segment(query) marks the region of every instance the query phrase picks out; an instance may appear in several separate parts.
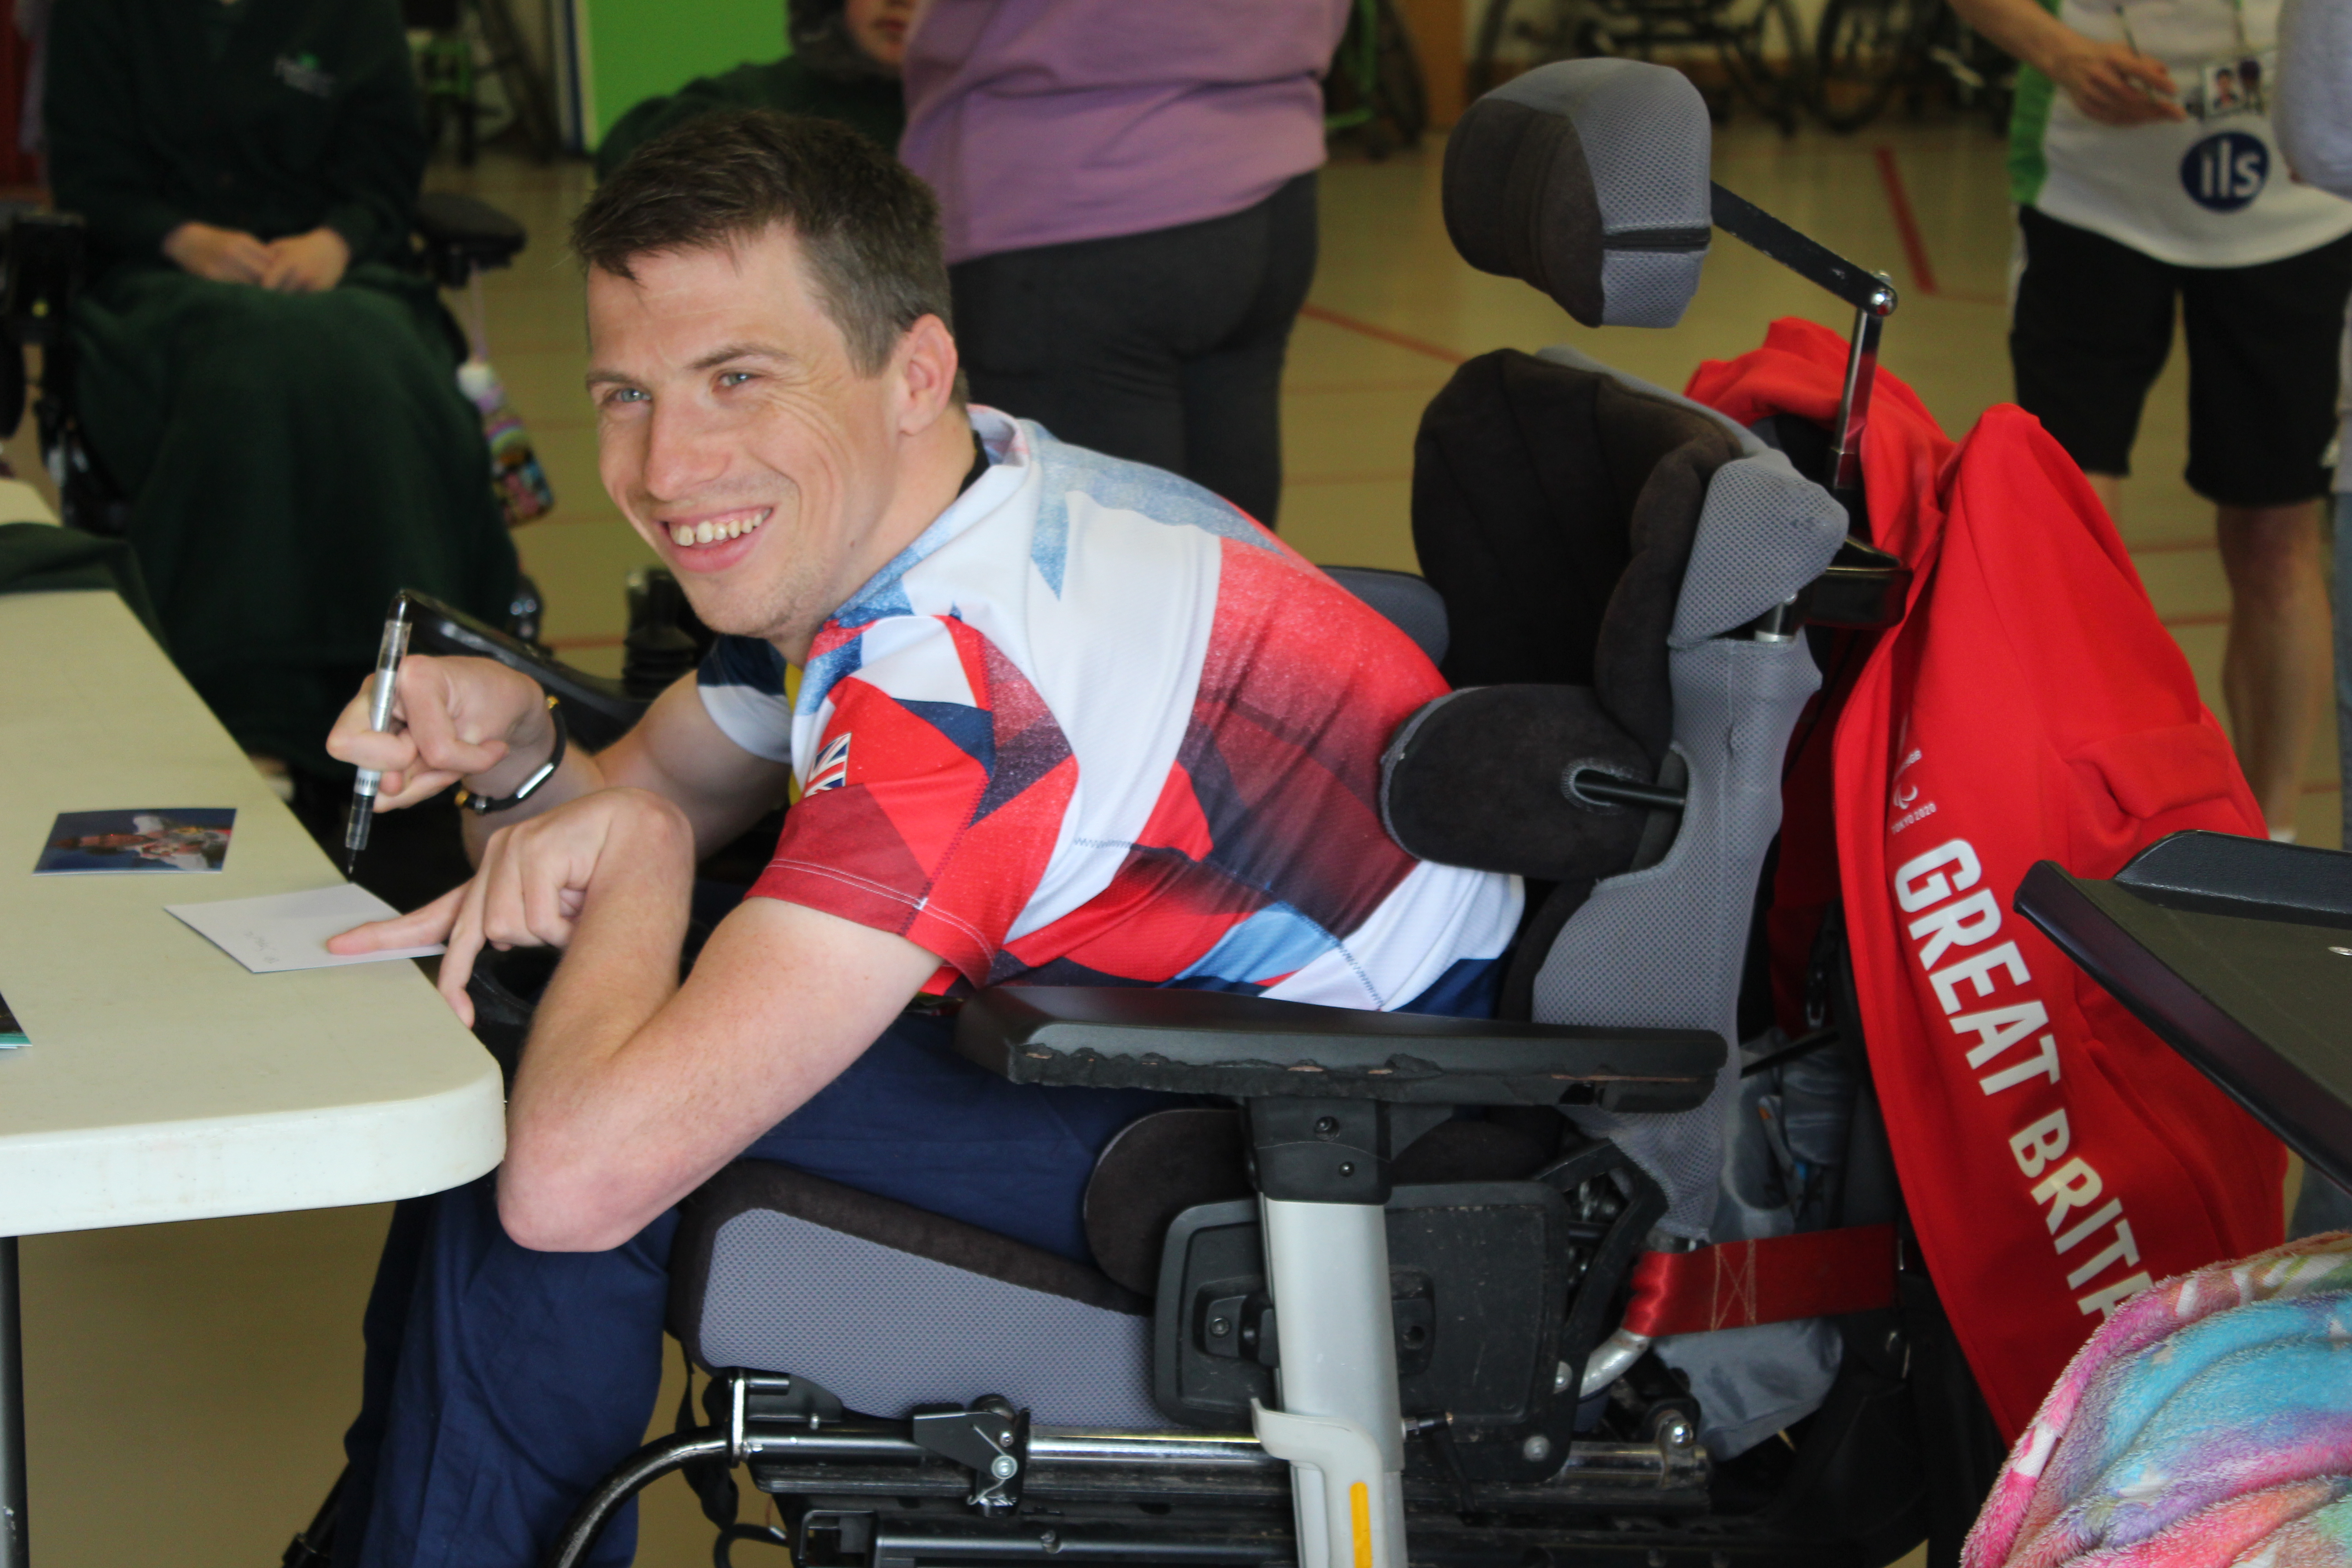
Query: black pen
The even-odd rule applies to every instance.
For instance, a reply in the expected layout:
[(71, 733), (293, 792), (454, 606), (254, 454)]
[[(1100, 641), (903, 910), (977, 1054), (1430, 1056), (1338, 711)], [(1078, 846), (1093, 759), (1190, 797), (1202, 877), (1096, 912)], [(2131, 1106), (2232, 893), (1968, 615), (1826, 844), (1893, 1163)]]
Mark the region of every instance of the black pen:
[[(394, 699), (397, 673), (407, 648), (411, 631), (406, 596), (396, 595), (383, 630), (371, 697), (370, 729), (380, 732), (389, 729)], [(368, 843), (374, 804), (383, 776), (379, 770), (362, 768), (357, 771), (344, 826), (345, 874), (348, 880), (355, 874), (357, 857)]]

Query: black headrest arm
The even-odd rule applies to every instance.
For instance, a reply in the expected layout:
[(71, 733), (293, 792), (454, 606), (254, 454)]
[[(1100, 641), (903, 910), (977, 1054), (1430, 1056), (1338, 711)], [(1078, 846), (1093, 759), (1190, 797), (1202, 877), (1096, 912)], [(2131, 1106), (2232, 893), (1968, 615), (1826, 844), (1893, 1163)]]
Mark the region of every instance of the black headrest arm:
[(1861, 440), (1874, 388), (1882, 322), (1897, 304), (1897, 294), (1885, 276), (1870, 273), (1718, 184), (1711, 184), (1711, 216), (1716, 226), (1854, 307), (1856, 314), (1827, 472), (1819, 477), (1860, 524)]
[(1717, 183), (1711, 184), (1711, 215), (1714, 225), (1853, 306), (1882, 317), (1893, 311), (1897, 297), (1888, 281), (1841, 256)]

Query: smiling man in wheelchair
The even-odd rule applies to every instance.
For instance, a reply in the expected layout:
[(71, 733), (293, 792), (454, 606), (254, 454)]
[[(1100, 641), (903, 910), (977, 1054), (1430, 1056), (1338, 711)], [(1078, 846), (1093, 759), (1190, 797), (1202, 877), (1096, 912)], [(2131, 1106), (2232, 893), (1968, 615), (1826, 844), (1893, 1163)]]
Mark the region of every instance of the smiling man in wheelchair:
[[(1103, 1146), (1148, 1111), (1189, 1102), (1141, 1089), (1013, 1084), (950, 1053), (941, 1004), (1005, 982), (1228, 991), (1343, 1008), (1488, 1016), (1523, 900), (1517, 877), (1417, 861), (1384, 833), (1377, 796), (1381, 748), (1446, 683), (1406, 634), (1216, 497), (1176, 477), (1062, 444), (1039, 426), (962, 401), (933, 199), (920, 183), (852, 132), (814, 121), (751, 112), (709, 118), (652, 143), (601, 187), (577, 220), (604, 484), (720, 639), (616, 746), (584, 755), (531, 679), (489, 660), (411, 658), (399, 674), (399, 725), (377, 734), (356, 700), (329, 743), (341, 760), (383, 770), (386, 808), (463, 784), (478, 875), (424, 910), (336, 939), (343, 951), (447, 939), (440, 988), (469, 1020), (467, 975), (485, 945), (562, 947), (512, 1084), (506, 1164), (475, 1185), (403, 1206), (370, 1309), (367, 1408), (353, 1434), (336, 1551), (342, 1563), (518, 1563), (535, 1556), (593, 1483), (640, 1440), (655, 1394), (677, 1204), (739, 1157), (781, 1163), (826, 1202), (868, 1196), (907, 1225), (992, 1234), (1049, 1273), (1096, 1278), (1080, 1200)], [(697, 860), (767, 812), (798, 781), (772, 863), (679, 979)], [(594, 1561), (626, 1562), (633, 1531), (612, 1529)]]

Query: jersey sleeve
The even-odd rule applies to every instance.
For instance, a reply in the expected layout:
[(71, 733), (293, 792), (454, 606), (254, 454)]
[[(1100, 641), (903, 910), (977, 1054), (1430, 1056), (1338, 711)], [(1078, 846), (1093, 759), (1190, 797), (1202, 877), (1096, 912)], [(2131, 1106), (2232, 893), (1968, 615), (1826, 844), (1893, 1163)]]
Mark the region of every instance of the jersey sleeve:
[(789, 811), (775, 857), (751, 893), (801, 904), (914, 941), (973, 985), (982, 984), (1009, 932), (1046, 873), (1075, 789), (1077, 764), (1063, 731), (1032, 685), (985, 637), (958, 618), (920, 616), (891, 619), (864, 633), (864, 662), (831, 685), (797, 805)]
[(793, 707), (785, 688), (785, 668), (781, 653), (761, 639), (722, 635), (717, 638), (697, 671), (698, 692), (712, 722), (732, 742), (755, 756), (787, 764), (792, 761)]

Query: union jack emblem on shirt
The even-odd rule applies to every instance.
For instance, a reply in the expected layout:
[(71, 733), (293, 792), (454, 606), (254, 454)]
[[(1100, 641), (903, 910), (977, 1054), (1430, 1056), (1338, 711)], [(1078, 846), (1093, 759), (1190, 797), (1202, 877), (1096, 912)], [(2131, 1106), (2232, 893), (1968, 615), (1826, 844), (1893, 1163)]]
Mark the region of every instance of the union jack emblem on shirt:
[(803, 793), (809, 795), (843, 786), (847, 782), (848, 762), (852, 734), (845, 731), (824, 746), (817, 757)]

